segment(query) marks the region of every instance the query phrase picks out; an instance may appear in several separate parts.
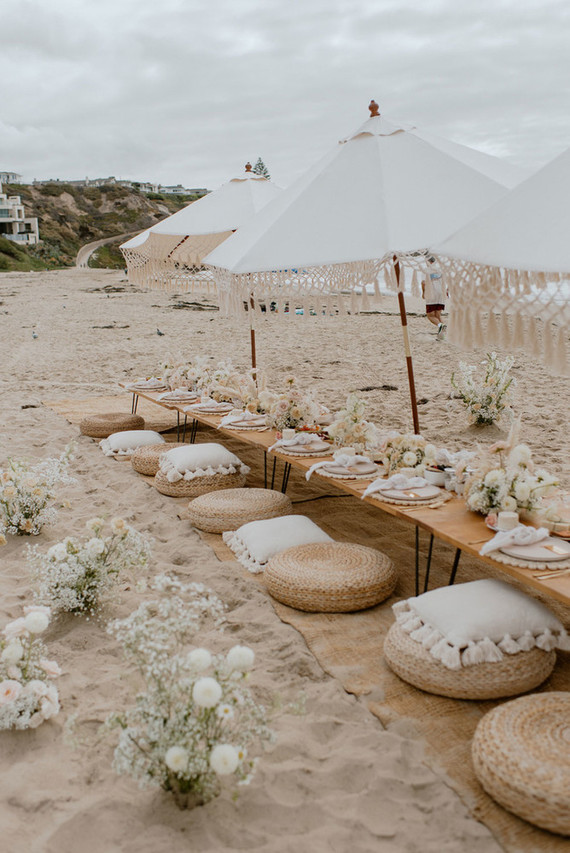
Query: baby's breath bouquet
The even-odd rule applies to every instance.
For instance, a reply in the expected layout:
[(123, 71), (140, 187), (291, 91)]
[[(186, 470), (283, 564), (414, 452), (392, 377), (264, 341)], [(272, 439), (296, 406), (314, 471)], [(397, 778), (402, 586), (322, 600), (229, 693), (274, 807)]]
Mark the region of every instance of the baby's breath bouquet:
[(474, 375), (476, 367), (460, 361), (460, 374), (457, 378), (454, 372), (451, 377), (451, 383), (458, 392), (460, 397), (466, 408), (470, 422), (479, 425), (488, 425), (498, 421), (503, 413), (511, 405), (514, 380), (509, 374), (515, 359), (510, 355), (503, 360), (499, 359), (496, 353), (488, 353), (485, 361), (480, 362), (484, 369), (481, 376)]
[(427, 443), (421, 435), (409, 434), (391, 433), (384, 441), (380, 449), (380, 458), (388, 475), (405, 468), (412, 469), (419, 475), (423, 474), (426, 465), (434, 464), (436, 457), (436, 447), (432, 444)]
[(119, 518), (112, 519), (107, 533), (104, 519), (94, 518), (86, 523), (89, 534), (85, 540), (69, 537), (51, 547), (44, 553), (36, 546), (28, 548), (28, 561), (37, 586), (35, 594), (38, 601), (51, 607), (54, 614), (64, 611), (76, 613), (94, 614), (105, 600), (109, 598), (124, 571), (147, 566), (150, 556), (150, 544), (143, 536)]
[(267, 389), (266, 380), (264, 374), (259, 370), (253, 369), (244, 374), (236, 373), (228, 378), (225, 383), (220, 385), (220, 389), (224, 394), (226, 399), (230, 400), (236, 408), (241, 408), (245, 411), (252, 413), (264, 413), (260, 397)]
[(273, 734), (267, 727), (265, 709), (255, 702), (246, 684), (254, 662), (254, 652), (246, 646), (234, 646), (224, 656), (192, 645), (192, 639), (207, 620), (219, 626), (223, 623), (224, 604), (202, 584), (186, 584), (162, 574), (152, 584), (164, 597), (143, 604), (127, 618), (109, 623), (108, 630), (122, 644), (127, 658), (134, 662), (144, 681), (144, 690), (137, 695), (135, 705), (124, 712), (111, 715), (105, 724), (109, 730), (120, 728), (119, 742), (115, 750), (114, 767), (117, 773), (133, 776), (143, 786), (156, 786), (172, 793), (180, 808), (205, 803), (220, 794), (222, 777), (232, 777), (238, 785), (248, 784), (255, 772), (256, 760), (248, 752), (259, 742), (272, 740)]
[(72, 455), (72, 446), (68, 445), (58, 458), (49, 458), (33, 465), (28, 460), (8, 458), (8, 467), (0, 472), (0, 533), (6, 533), (22, 535), (38, 535), (44, 525), (53, 524), (58, 514), (53, 504), (56, 494), (56, 485), (60, 483), (65, 485), (77, 482), (67, 474), (67, 468)]
[(24, 616), (10, 622), (4, 627), (0, 641), (0, 729), (18, 729), (35, 728), (58, 713), (59, 708), (58, 690), (51, 682), (61, 674), (60, 666), (54, 661), (47, 658), (47, 649), (38, 636), (48, 628), (50, 620), (50, 608), (38, 606), (25, 606)]
[(513, 425), (506, 441), (497, 442), (488, 449), (479, 449), (479, 455), (471, 465), (471, 470), (466, 479), (463, 492), (468, 508), (486, 515), (491, 512), (525, 510), (532, 511), (540, 502), (543, 497), (551, 493), (558, 484), (557, 479), (544, 470), (535, 467), (529, 446), (518, 443), (519, 425), (518, 419)]
[(372, 447), (376, 441), (378, 431), (376, 426), (364, 418), (366, 403), (355, 394), (350, 394), (344, 406), (337, 414), (333, 422), (327, 429), (328, 434), (337, 446), (348, 446), (353, 447), (359, 452), (363, 452), (368, 448)]
[(260, 401), (268, 416), (267, 421), (268, 426), (280, 430), (318, 423), (321, 408), (310, 393), (301, 391), (297, 386), (297, 381), (294, 376), (288, 376), (285, 382), (285, 390), (278, 394), (268, 391), (260, 392)]

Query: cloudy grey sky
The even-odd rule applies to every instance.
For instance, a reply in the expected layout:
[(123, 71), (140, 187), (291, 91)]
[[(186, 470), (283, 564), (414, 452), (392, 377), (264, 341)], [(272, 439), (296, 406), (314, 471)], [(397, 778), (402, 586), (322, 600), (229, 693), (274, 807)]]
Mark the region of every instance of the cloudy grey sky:
[(20, 172), (26, 178), (108, 176), (215, 188), (242, 170), (246, 160), (262, 156), (276, 182), (285, 187), (368, 117), (367, 104), (374, 96), (386, 116), (401, 119), (534, 170), (570, 146), (570, 3), (561, 0), (221, 0), (0, 0), (0, 168)]

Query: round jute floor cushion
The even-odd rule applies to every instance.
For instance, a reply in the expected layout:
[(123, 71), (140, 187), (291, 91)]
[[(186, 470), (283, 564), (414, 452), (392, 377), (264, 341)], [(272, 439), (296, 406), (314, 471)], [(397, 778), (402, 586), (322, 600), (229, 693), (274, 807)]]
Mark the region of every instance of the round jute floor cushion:
[(472, 744), (472, 756), (476, 775), (486, 792), (505, 808), (533, 824), (559, 834), (570, 835), (570, 692), (550, 692), (522, 697), (505, 703), (486, 714), (477, 726)]
[(103, 413), (99, 414), (95, 414), (85, 417), (80, 423), (80, 433), (95, 438), (107, 438), (112, 434), (116, 432), (131, 430), (144, 429), (145, 423), (144, 418), (138, 415), (128, 413)]
[(392, 561), (380, 551), (356, 544), (337, 542), (326, 542), (296, 546), (285, 550), (273, 557), (265, 568), (264, 578), (268, 592), (277, 600), (299, 610), (315, 612), (346, 612), (364, 609), (385, 600), (395, 588), (397, 577)]
[(166, 495), (176, 497), (196, 497), (213, 491), (244, 487), (246, 480), (246, 475), (239, 472), (234, 473), (199, 476), (189, 480), (182, 479), (171, 483), (163, 471), (159, 469), (154, 479), (154, 484), (159, 492)]
[(384, 643), (384, 657), (390, 668), (403, 680), (424, 691), (453, 698), (480, 700), (512, 696), (534, 689), (550, 675), (555, 664), (557, 654), (553, 651), (547, 652), (537, 648), (512, 654), (505, 654), (502, 662), (485, 662), (463, 667), (458, 670), (451, 670), (433, 657), (420, 643), (413, 640), (396, 622), (389, 630)]
[(260, 488), (241, 488), (237, 489), (224, 489), (197, 497), (189, 503), (188, 512), (190, 520), (195, 527), (208, 532), (219, 533), (236, 530), (248, 522), (292, 514), (292, 504), (290, 498), (278, 491)]
[(176, 443), (164, 442), (145, 446), (136, 449), (131, 456), (131, 463), (134, 470), (141, 474), (149, 476), (155, 476), (159, 468), (159, 459), (161, 454), (177, 447), (183, 446), (183, 443)]

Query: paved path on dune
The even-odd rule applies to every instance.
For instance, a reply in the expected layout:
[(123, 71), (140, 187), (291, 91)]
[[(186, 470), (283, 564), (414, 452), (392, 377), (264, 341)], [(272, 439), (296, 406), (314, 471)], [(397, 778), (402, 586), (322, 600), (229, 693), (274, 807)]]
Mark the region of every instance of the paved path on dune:
[(120, 239), (122, 240), (130, 237), (139, 232), (137, 231), (115, 235), (96, 241), (87, 244), (81, 247), (77, 253), (75, 267), (88, 268), (88, 260), (94, 251), (101, 246)]

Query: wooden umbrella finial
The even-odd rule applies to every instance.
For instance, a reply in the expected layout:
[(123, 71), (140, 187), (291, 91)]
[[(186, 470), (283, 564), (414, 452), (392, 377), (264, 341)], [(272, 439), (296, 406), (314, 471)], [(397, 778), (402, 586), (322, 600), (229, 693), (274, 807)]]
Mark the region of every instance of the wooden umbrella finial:
[(379, 105), (376, 103), (374, 99), (372, 99), (370, 103), (368, 108), (369, 108), (371, 115), (371, 117), (375, 117), (380, 115), (379, 109)]
[(252, 166), (250, 162), (247, 162), (245, 166), (245, 171), (247, 172), (251, 172), (252, 170)]

